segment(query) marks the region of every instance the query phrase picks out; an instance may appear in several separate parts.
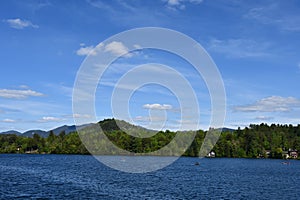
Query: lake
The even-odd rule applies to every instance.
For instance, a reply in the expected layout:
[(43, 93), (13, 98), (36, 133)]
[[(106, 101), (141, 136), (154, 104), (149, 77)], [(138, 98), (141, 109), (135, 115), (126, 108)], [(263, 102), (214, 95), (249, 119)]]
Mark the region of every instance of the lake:
[[(87, 199), (300, 199), (300, 161), (294, 160), (289, 161), (291, 164), (282, 164), (283, 160), (251, 159), (236, 159), (220, 158), (208, 159), (190, 158), (182, 157), (171, 165), (163, 169), (154, 172), (142, 174), (133, 174), (117, 171), (107, 167), (96, 160), (94, 157), (85, 155), (42, 155), (0, 154), (0, 199)], [(200, 165), (193, 165), (200, 161)], [(164, 159), (161, 156), (156, 159)]]

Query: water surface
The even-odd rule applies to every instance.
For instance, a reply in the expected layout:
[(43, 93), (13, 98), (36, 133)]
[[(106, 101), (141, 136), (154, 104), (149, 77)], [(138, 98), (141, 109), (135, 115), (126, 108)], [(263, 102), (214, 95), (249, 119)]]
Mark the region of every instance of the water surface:
[[(133, 174), (117, 171), (107, 167), (99, 162), (92, 156), (80, 155), (42, 155), (0, 154), (0, 199), (41, 199), (78, 199), (82, 198), (97, 199), (300, 199), (300, 161), (294, 160), (290, 161), (290, 164), (282, 164), (283, 160), (249, 159), (232, 159), (220, 158), (210, 159), (188, 158), (184, 157), (179, 159), (173, 164), (159, 171), (143, 174)], [(120, 161), (126, 159), (126, 157), (120, 157)], [(197, 162), (201, 162), (199, 166), (193, 164)], [(159, 157), (156, 159), (165, 159)]]

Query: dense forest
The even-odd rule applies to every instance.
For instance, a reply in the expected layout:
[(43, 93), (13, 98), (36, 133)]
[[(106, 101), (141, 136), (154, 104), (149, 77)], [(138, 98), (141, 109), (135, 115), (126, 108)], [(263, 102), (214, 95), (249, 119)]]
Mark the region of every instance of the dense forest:
[[(263, 157), (278, 158), (282, 158), (282, 152), (292, 149), (300, 149), (300, 125), (296, 126), (290, 125), (268, 125), (263, 123), (259, 125), (251, 125), (243, 129), (239, 129), (232, 131), (228, 130), (222, 132), (219, 139), (213, 149), (217, 157), (228, 157), (251, 158)], [(35, 133), (32, 138), (19, 136), (11, 134), (6, 134), (0, 135), (0, 153), (34, 153), (57, 154), (90, 154), (81, 140), (81, 139), (88, 135), (88, 141), (102, 147), (106, 145), (95, 135), (88, 134), (91, 129), (82, 130), (80, 137), (78, 133), (74, 132), (67, 134), (63, 131), (57, 135), (50, 131), (49, 136), (44, 138)], [(105, 134), (109, 140), (122, 149), (135, 153), (146, 153), (155, 151), (170, 143), (174, 138), (178, 134), (194, 135), (195, 137), (189, 148), (185, 151), (184, 156), (199, 156), (199, 151), (206, 135), (209, 132), (200, 130), (183, 132), (161, 131), (151, 137), (145, 138), (134, 137), (128, 134), (124, 130), (119, 128), (120, 123), (129, 130), (137, 132), (141, 135), (150, 131), (146, 129), (129, 124), (123, 121), (117, 121), (113, 119), (108, 119), (100, 122), (95, 125), (100, 125)], [(181, 148), (180, 141), (176, 141), (167, 151), (172, 152), (172, 148)]]

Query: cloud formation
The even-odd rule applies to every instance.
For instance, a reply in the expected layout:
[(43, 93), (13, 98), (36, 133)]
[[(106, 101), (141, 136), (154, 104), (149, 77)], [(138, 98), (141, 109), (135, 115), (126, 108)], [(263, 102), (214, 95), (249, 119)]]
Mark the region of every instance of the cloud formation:
[(259, 120), (267, 120), (265, 121), (269, 120), (274, 119), (274, 117), (266, 116), (258, 116), (254, 119)]
[(39, 96), (43, 96), (43, 94), (29, 89), (25, 90), (14, 90), (4, 89), (0, 89), (0, 97), (5, 98), (19, 99), (23, 99), (31, 96), (37, 97)]
[(81, 46), (76, 52), (77, 55), (82, 56), (92, 55), (96, 55), (96, 53), (94, 49), (94, 46), (89, 46), (83, 47), (85, 46), (79, 45)]
[(105, 46), (104, 49), (105, 52), (109, 52), (118, 56), (120, 56), (124, 54), (127, 54), (124, 56), (128, 57), (131, 57), (132, 55), (127, 53), (129, 52), (129, 51), (127, 47), (121, 42), (118, 42), (114, 41), (110, 43)]
[(62, 119), (50, 116), (44, 116), (46, 117), (41, 117), (43, 118), (37, 121), (39, 122), (57, 122), (62, 121)]
[(296, 108), (300, 108), (300, 99), (297, 99), (293, 97), (292, 97), (271, 96), (262, 99), (254, 103), (249, 105), (237, 106), (233, 108), (234, 111), (245, 112), (288, 112)]
[(203, 2), (203, 0), (167, 0), (166, 3), (167, 3), (166, 7), (169, 9), (174, 10), (179, 10), (177, 9), (184, 10), (186, 6), (186, 3), (197, 4), (199, 4)]
[(136, 116), (134, 119), (134, 121), (145, 122), (161, 122), (166, 120), (166, 118), (161, 116)]
[(147, 104), (143, 105), (144, 110), (145, 109), (160, 110), (168, 110), (172, 109), (172, 106), (168, 104)]
[(19, 29), (23, 29), (29, 27), (35, 28), (39, 28), (39, 26), (34, 24), (31, 22), (27, 20), (23, 20), (18, 18), (14, 19), (8, 19), (3, 21), (7, 23), (8, 23), (11, 28)]
[(92, 116), (88, 114), (79, 114), (75, 113), (71, 116), (74, 118), (82, 118), (87, 119), (92, 118)]
[(10, 119), (5, 119), (1, 121), (7, 123), (12, 123), (16, 122), (16, 120)]
[[(95, 55), (97, 55), (97, 51), (101, 51), (108, 52), (117, 56), (119, 56), (124, 55), (125, 58), (126, 57), (131, 57), (132, 55), (133, 54), (129, 53), (129, 49), (121, 42), (114, 41), (105, 45), (101, 43), (101, 44), (96, 47), (92, 46), (85, 46), (84, 42), (79, 45), (81, 46), (76, 52), (76, 54), (80, 56)], [(125, 55), (123, 54), (127, 54)], [(136, 48), (136, 45), (135, 46)]]

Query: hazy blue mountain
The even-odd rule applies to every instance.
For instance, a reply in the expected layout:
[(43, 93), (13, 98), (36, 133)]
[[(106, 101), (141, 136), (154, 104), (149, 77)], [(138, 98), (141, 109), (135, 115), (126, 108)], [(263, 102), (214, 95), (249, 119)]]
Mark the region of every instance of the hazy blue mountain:
[(14, 130), (10, 130), (10, 131), (1, 132), (0, 134), (11, 134), (19, 135), (23, 134), (19, 132)]
[(27, 131), (22, 134), (21, 135), (21, 136), (28, 137), (33, 137), (34, 134), (37, 134), (41, 136), (42, 137), (48, 137), (49, 133), (45, 131), (41, 130), (30, 130), (28, 131)]
[(85, 125), (81, 125), (76, 127), (76, 125), (72, 125), (70, 126), (66, 125), (59, 127), (56, 128), (48, 131), (49, 134), (51, 130), (52, 131), (53, 131), (55, 135), (59, 135), (62, 131), (65, 131), (66, 134), (68, 134), (72, 132), (74, 132), (78, 129), (81, 129), (88, 126), (93, 125), (91, 124), (83, 124)]
[(50, 131), (54, 131), (52, 132), (56, 135), (60, 135), (59, 134), (64, 131), (67, 135), (68, 134), (72, 132), (76, 131), (76, 126), (74, 125), (70, 126), (64, 125), (65, 126), (58, 127), (54, 129), (47, 132), (50, 133)]
[[(72, 132), (76, 131), (76, 127), (77, 126), (73, 125), (69, 126), (68, 125), (65, 125), (58, 127), (54, 129), (48, 131), (40, 130), (29, 130), (23, 133), (21, 133), (17, 131), (13, 130), (2, 132), (0, 132), (0, 134), (15, 134), (19, 136), (29, 137), (33, 137), (34, 134), (37, 134), (41, 136), (42, 137), (48, 137), (50, 131), (53, 131), (55, 135), (59, 135), (63, 130), (66, 134), (68, 134)], [(78, 128), (80, 129), (90, 125), (92, 124), (85, 124), (87, 125), (82, 125), (77, 127)]]
[[(144, 132), (156, 132), (155, 130), (151, 130), (144, 128), (143, 127), (134, 125), (122, 120), (110, 119), (106, 119), (97, 123), (102, 127), (103, 132), (104, 131), (120, 130), (121, 129), (125, 131), (131, 132), (135, 132), (139, 133)], [(11, 131), (1, 132), (0, 134), (14, 134), (26, 137), (33, 137), (34, 134), (38, 134), (42, 137), (48, 137), (48, 136), (51, 130), (56, 135), (58, 135), (64, 131), (66, 135), (77, 130), (75, 125), (64, 125), (48, 131), (38, 130), (30, 130), (23, 133), (17, 132), (19, 131), (9, 130)], [(91, 123), (92, 124), (87, 124), (76, 127), (79, 129), (85, 128), (92, 125), (96, 125)], [(232, 132), (236, 130), (232, 129), (224, 127), (225, 128), (220, 128), (223, 132), (227, 131)]]
[(236, 130), (234, 129), (223, 127), (222, 130), (222, 132), (234, 132)]

